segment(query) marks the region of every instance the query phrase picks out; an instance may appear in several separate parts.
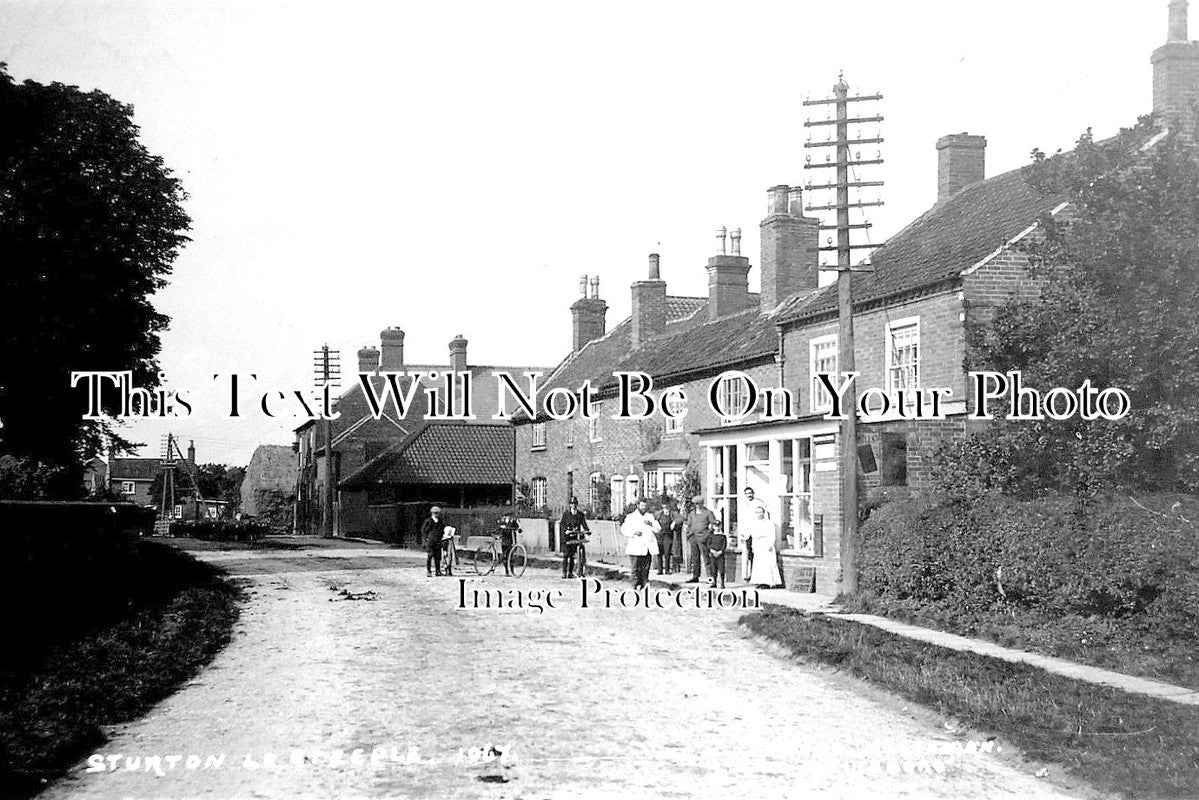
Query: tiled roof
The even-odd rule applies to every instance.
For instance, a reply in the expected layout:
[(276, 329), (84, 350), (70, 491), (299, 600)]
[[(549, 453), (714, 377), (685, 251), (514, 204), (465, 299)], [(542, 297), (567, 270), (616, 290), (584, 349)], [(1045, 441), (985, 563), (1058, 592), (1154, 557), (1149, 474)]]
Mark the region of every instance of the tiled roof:
[(613, 371), (643, 371), (657, 378), (695, 372), (772, 356), (777, 346), (777, 335), (772, 315), (760, 314), (758, 294), (750, 295), (751, 308), (709, 323), (706, 298), (667, 297), (668, 320), (664, 332), (633, 352), (631, 344), (631, 320), (626, 318), (602, 338), (591, 342), (560, 365), (543, 386), (543, 393), (561, 385), (576, 390), (588, 379), (597, 390), (614, 385)]
[[(631, 353), (631, 320), (624, 320), (603, 337), (564, 360), (545, 385), (544, 392), (560, 386), (576, 389), (587, 379), (598, 389), (614, 386), (614, 371), (644, 371), (657, 379), (738, 366), (774, 356), (777, 351), (779, 325), (835, 313), (837, 305), (837, 287), (832, 285), (790, 296), (768, 315), (760, 313), (755, 294), (752, 309), (711, 322), (706, 321), (707, 298), (668, 298), (668, 322), (665, 332)], [(1028, 166), (966, 187), (912, 222), (872, 254), (873, 272), (852, 274), (855, 307), (916, 291), (959, 277), (961, 273), (1001, 248), (1061, 203), (1062, 198), (1038, 192), (1028, 184)]]
[(379, 484), (426, 484), (449, 485), (475, 484), (508, 485), (514, 481), (515, 471), (514, 457), (515, 430), (507, 424), (475, 424), (456, 422), (432, 422), (414, 435), (375, 458), (340, 483), (342, 489), (360, 489)]
[(114, 458), (109, 465), (109, 480), (153, 480), (159, 472), (161, 461), (156, 458)]
[[(921, 289), (954, 278), (1003, 246), (1061, 203), (1062, 198), (1038, 192), (1028, 184), (1028, 166), (965, 187), (952, 197), (928, 211), (890, 239), (872, 255), (873, 273), (854, 273), (851, 277), (855, 306)], [(791, 322), (836, 311), (837, 291), (835, 284), (824, 289), (814, 301), (800, 305), (792, 300), (783, 305), (779, 314), (780, 321)]]
[(657, 449), (639, 459), (644, 464), (649, 464), (663, 462), (685, 462), (690, 459), (691, 451), (687, 444), (679, 437), (667, 437)]

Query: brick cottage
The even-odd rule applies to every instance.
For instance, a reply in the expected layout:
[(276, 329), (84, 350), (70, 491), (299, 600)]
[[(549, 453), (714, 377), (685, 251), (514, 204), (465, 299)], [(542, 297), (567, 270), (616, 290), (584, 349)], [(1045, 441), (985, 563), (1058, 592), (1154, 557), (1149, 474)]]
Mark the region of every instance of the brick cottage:
[[(840, 435), (837, 422), (825, 418), (831, 399), (813, 374), (837, 372), (837, 290), (818, 286), (818, 220), (804, 216), (800, 189), (778, 185), (768, 190), (767, 216), (761, 221), (760, 295), (748, 292), (749, 260), (740, 255), (740, 231), (718, 233), (717, 253), (707, 261), (708, 297), (670, 296), (657, 254), (650, 256), (647, 279), (631, 284), (632, 314), (608, 332), (597, 279), (583, 280), (581, 296), (573, 305), (572, 351), (544, 382), (543, 393), (562, 386), (576, 391), (586, 379), (599, 389), (596, 419), (517, 418), (517, 478), (529, 484), (534, 504), (556, 510), (573, 494), (595, 515), (618, 515), (634, 500), (671, 490), (689, 467), (698, 472), (703, 493), (729, 533), (736, 535), (740, 491), (752, 486), (778, 525), (785, 578), (791, 586), (800, 566), (816, 574), (816, 592), (839, 593), (841, 565)], [(873, 272), (853, 274), (855, 357), (859, 388), (877, 387), (888, 393), (919, 386), (952, 389), (943, 420), (903, 419), (910, 407), (861, 421), (858, 465), (866, 486), (927, 487), (930, 457), (939, 442), (965, 435), (968, 394), (964, 363), (967, 326), (987, 321), (999, 303), (1037, 292), (1019, 242), (1035, 234), (1039, 218), (1068, 211), (1063, 198), (1041, 194), (1027, 183), (1028, 167), (985, 178), (986, 138), (959, 132), (938, 140), (938, 202), (872, 254)], [(1171, 1), (1168, 43), (1153, 53), (1153, 111), (1188, 136), (1194, 129), (1194, 110), (1199, 91), (1199, 43), (1187, 41), (1187, 2)], [(656, 391), (682, 386), (691, 402), (683, 419), (612, 420), (616, 371), (641, 371), (653, 376)], [(708, 403), (708, 388), (714, 379), (724, 407), (734, 407), (754, 384), (789, 389), (800, 402), (788, 420), (766, 422), (720, 419)]]

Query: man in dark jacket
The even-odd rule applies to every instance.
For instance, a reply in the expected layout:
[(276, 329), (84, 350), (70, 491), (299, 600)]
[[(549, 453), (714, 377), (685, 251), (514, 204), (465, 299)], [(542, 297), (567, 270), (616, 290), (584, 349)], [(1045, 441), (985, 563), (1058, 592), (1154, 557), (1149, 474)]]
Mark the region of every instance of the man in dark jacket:
[(674, 529), (673, 524), (675, 513), (675, 503), (674, 499), (668, 499), (655, 516), (661, 528), (656, 535), (659, 549), (657, 574), (661, 575), (671, 573), (671, 557), (673, 550)]
[(685, 526), (691, 564), (691, 579), (686, 583), (700, 583), (702, 565), (707, 564), (711, 583), (714, 584), (714, 579), (711, 575), (711, 567), (707, 544), (712, 531), (719, 525), (718, 520), (703, 504), (703, 496), (697, 495), (692, 499), (693, 505), (692, 510), (687, 514)]
[[(563, 547), (563, 557), (562, 562), (563, 578), (574, 578), (577, 549), (578, 534), (584, 534), (589, 533), (586, 517), (583, 512), (579, 510), (577, 499), (571, 496), (568, 508), (562, 515), (559, 522), (559, 531), (562, 537)], [(580, 573), (584, 567), (580, 562)]]
[(441, 561), (442, 541), (446, 525), (441, 516), (443, 510), (438, 506), (433, 506), (430, 511), (430, 517), (423, 522), (421, 529), (421, 537), (425, 544), (427, 553), (427, 570), (429, 578), (434, 576), (434, 568), (437, 576), (441, 577)]

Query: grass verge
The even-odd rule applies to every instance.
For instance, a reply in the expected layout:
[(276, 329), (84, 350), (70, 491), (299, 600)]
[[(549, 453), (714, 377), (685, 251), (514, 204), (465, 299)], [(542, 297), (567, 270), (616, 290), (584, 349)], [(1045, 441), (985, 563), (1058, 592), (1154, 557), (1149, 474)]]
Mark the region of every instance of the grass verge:
[(876, 614), (911, 624), (993, 642), (1004, 646), (1038, 653), (1199, 690), (1199, 649), (1193, 640), (1181, 637), (1169, 638), (1138, 628), (1134, 620), (1061, 614), (1053, 615), (1022, 609), (1006, 611), (964, 611), (916, 601), (902, 601), (863, 594), (843, 599), (843, 607), (847, 612)]
[(1002, 736), (1033, 759), (1062, 765), (1069, 774), (1099, 789), (1130, 798), (1193, 798), (1199, 796), (1199, 709), (1136, 695), (1063, 677), (1035, 668), (914, 641), (871, 627), (768, 605), (759, 613), (747, 615), (740, 620), (748, 629), (778, 643), (802, 659), (830, 664), (904, 697), (962, 721), (967, 726)]
[(172, 548), (149, 542), (140, 542), (137, 569), (122, 582), (125, 613), (95, 621), (69, 640), (56, 642), (12, 672), (5, 673), (0, 688), (0, 798), (28, 798), (106, 739), (100, 727), (136, 719), (198, 672), (229, 642), (238, 613), (239, 590), (222, 578), (218, 570)]

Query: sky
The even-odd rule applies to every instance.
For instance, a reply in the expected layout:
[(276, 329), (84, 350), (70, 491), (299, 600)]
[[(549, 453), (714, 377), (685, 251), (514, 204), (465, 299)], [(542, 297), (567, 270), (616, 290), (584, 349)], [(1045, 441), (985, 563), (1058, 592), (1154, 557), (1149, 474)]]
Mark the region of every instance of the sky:
[(154, 304), (172, 319), (160, 357), (168, 387), (186, 391), (195, 406), (190, 418), (132, 422), (127, 432), (154, 456), (166, 431), (195, 442), (199, 461), (245, 465), (258, 443), (289, 444), (300, 419), (230, 418), (212, 375), (257, 374), (259, 390), (310, 389), (312, 350), (326, 344), (340, 350), (345, 373), (356, 371), (355, 351), (391, 325), (406, 330), (406, 361), (445, 364), (454, 335), (468, 338), (470, 364), (555, 366), (570, 351), (571, 312), (580, 274), (599, 275), (609, 329), (629, 314), (631, 282), (646, 278), (647, 254), (658, 251), (670, 294), (703, 296), (717, 228), (742, 228), (752, 291), (757, 291), (758, 233), (770, 185), (805, 183), (805, 119), (824, 119), (801, 100), (828, 96), (842, 71), (854, 94), (881, 92), (882, 167), (872, 168), (884, 206), (869, 212), (872, 241), (880, 243), (933, 204), (936, 194), (936, 139), (951, 132), (986, 135), (988, 176), (1023, 166), (1032, 149), (1069, 149), (1085, 129), (1109, 136), (1152, 109), (1150, 52), (1166, 41), (1167, 0), (963, 0), (734, 2), (285, 2), (4, 0), (0, 5), (0, 57), (13, 77), (97, 89), (133, 106), (142, 142), (180, 178), (187, 193), (192, 237)]

